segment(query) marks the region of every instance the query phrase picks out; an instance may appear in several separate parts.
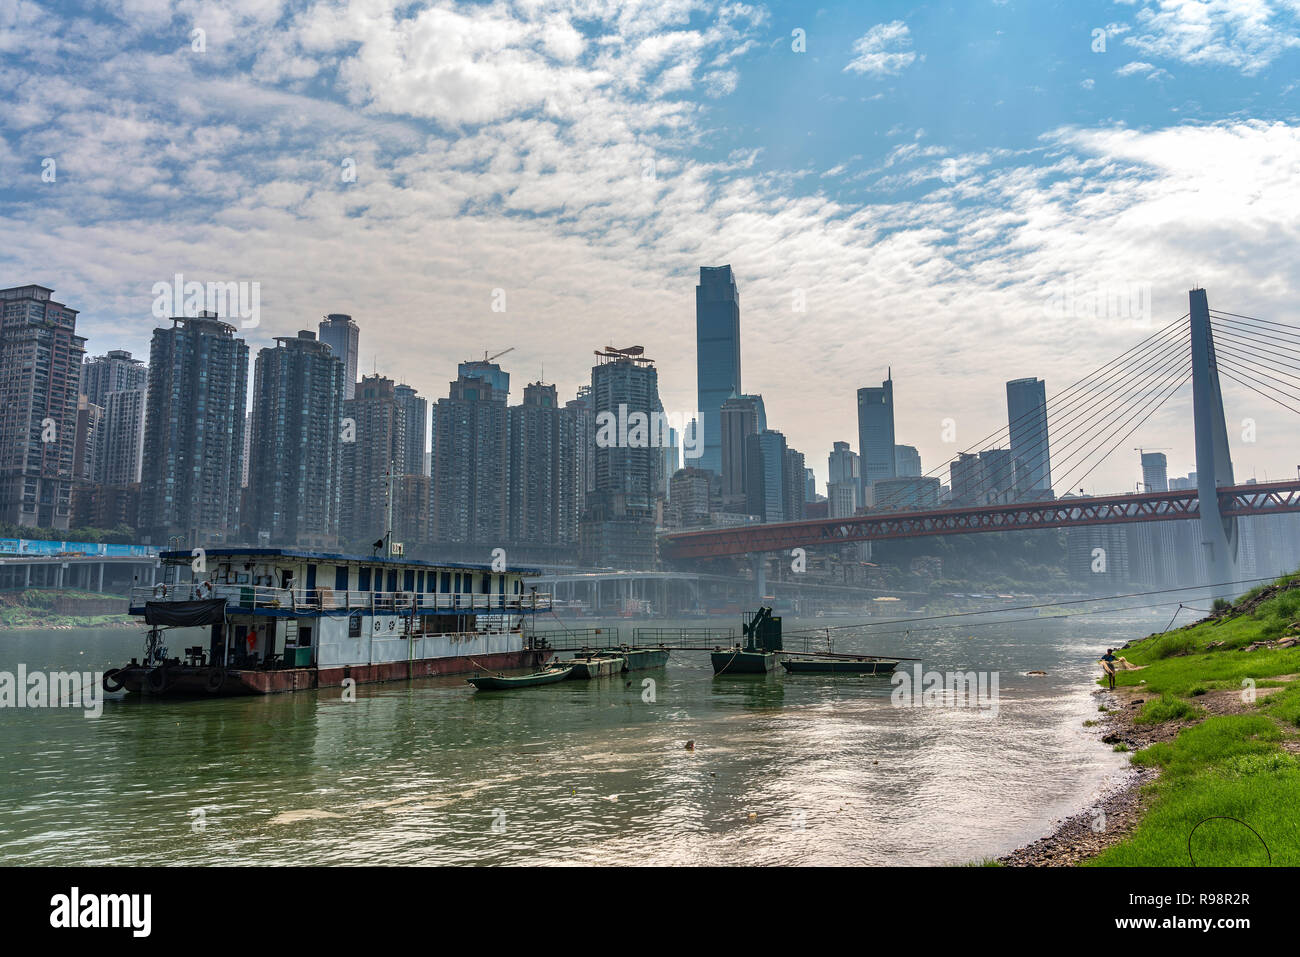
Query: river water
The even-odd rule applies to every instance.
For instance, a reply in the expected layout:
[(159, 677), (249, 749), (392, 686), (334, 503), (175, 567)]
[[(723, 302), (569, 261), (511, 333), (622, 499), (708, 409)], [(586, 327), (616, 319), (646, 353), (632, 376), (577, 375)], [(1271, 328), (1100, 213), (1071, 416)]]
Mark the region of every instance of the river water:
[[(109, 697), (98, 719), (72, 709), (0, 709), (0, 863), (63, 865), (144, 864), (956, 864), (997, 856), (1049, 831), (1054, 819), (1080, 808), (1124, 762), (1081, 724), (1097, 714), (1090, 681), (1103, 648), (1151, 632), (1162, 622), (1130, 613), (890, 634), (837, 630), (835, 650), (921, 656), (926, 670), (998, 672), (998, 707), (895, 707), (889, 678), (776, 674), (714, 678), (707, 653), (675, 652), (665, 669), (592, 682), (570, 682), (510, 693), (476, 693), (461, 677), (361, 686), (351, 702), (337, 689), (276, 696), (178, 701)], [(142, 653), (142, 636), (134, 630), (0, 631), (0, 669), (104, 671)], [(839, 623), (785, 619), (786, 632)]]

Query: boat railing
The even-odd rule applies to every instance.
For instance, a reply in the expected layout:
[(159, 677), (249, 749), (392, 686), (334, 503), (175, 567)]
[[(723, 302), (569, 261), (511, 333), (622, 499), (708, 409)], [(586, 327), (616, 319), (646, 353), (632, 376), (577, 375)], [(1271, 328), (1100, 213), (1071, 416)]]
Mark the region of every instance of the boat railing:
[(183, 602), (224, 598), (229, 609), (302, 611), (306, 613), (345, 610), (368, 611), (373, 614), (494, 613), (526, 613), (550, 610), (552, 597), (548, 592), (510, 595), (478, 593), (437, 593), (406, 591), (347, 591), (327, 588), (297, 589), (261, 585), (193, 583), (189, 582), (132, 588), (131, 608), (143, 607), (146, 602)]
[(618, 627), (603, 627), (599, 628), (555, 628), (537, 629), (530, 632), (536, 646), (554, 650), (570, 650), (616, 648), (621, 644)]

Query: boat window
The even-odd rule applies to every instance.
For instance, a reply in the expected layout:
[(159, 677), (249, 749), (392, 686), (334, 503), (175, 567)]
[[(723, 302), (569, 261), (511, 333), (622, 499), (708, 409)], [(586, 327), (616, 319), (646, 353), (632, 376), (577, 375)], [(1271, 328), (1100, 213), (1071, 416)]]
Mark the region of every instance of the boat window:
[(491, 594), (491, 574), (484, 573), (481, 578), (480, 592), (484, 594)]
[(345, 592), (349, 590), (348, 586), (349, 570), (347, 566), (336, 566), (335, 579), (335, 590)]
[(441, 572), (441, 586), (440, 590), (445, 593), (451, 591), (451, 572)]
[(371, 586), (371, 576), (370, 569), (364, 567), (359, 569), (358, 578), (358, 591), (369, 591)]

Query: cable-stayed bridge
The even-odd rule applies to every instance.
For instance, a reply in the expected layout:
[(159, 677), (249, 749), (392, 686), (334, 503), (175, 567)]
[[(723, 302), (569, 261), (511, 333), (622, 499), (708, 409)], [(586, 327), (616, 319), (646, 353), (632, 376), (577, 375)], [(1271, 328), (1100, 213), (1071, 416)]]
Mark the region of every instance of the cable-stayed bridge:
[[(1300, 327), (1211, 309), (1204, 289), (1189, 292), (1190, 312), (1047, 399), (1048, 426), (1019, 454), (1022, 461), (1051, 452), (1054, 487), (1075, 489), (1190, 380), (1192, 388), (1198, 488), (1102, 496), (1068, 495), (1055, 499), (1014, 488), (1014, 464), (1006, 456), (1000, 469), (986, 470), (962, 496), (969, 504), (935, 509), (900, 508), (901, 502), (877, 501), (871, 511), (850, 517), (676, 532), (663, 537), (663, 554), (670, 559), (756, 556), (801, 547), (927, 536), (1198, 519), (1212, 582), (1235, 580), (1238, 517), (1300, 512), (1300, 481), (1239, 485), (1234, 482), (1219, 376), (1224, 377), (1300, 415)], [(985, 450), (1025, 424), (1017, 419), (965, 451)], [(946, 462), (928, 474), (934, 476), (950, 467)], [(1043, 415), (1035, 408), (1020, 418)]]

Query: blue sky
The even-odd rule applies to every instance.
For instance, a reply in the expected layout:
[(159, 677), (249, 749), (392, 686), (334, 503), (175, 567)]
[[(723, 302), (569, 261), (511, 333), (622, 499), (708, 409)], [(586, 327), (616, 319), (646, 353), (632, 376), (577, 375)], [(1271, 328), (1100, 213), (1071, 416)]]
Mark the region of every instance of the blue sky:
[[(0, 209), (0, 282), (46, 284), (81, 313), (93, 354), (118, 346), (147, 353), (153, 284), (173, 277), (260, 283), (262, 316), (243, 332), (255, 349), (335, 312), (352, 312), (362, 327), (362, 364), (409, 382), (431, 399), (444, 394), (458, 360), (514, 345), (506, 364), (519, 384), (544, 374), (567, 397), (586, 376), (592, 348), (640, 342), (659, 363), (665, 407), (682, 412), (694, 404), (693, 289), (698, 265), (733, 264), (742, 295), (744, 389), (764, 393), (770, 420), (824, 477), (831, 442), (855, 439), (854, 390), (895, 370), (898, 441), (920, 447), (927, 470), (1005, 422), (1003, 381), (1034, 374), (1060, 386), (1127, 349), (1151, 331), (1122, 316), (1053, 316), (1043, 305), (1062, 290), (1150, 287), (1154, 328), (1185, 313), (1187, 287), (1204, 284), (1215, 307), (1297, 324), (1300, 187), (1300, 0), (762, 4), (689, 0), (552, 0), (397, 4), (384, 0), (99, 0), (85, 3), (2, 0), (0, 13)], [(1259, 442), (1233, 448), (1239, 475), (1294, 476), (1296, 429), (1287, 412), (1229, 389), (1228, 419), (1257, 418)], [(1133, 438), (1133, 446), (1169, 447), (1171, 473), (1191, 468), (1190, 399), (1177, 398)], [(1132, 488), (1137, 453), (1093, 473), (1096, 491)], [(957, 444), (941, 440), (942, 421), (958, 421)], [(492, 311), (495, 290), (506, 292), (506, 313)]]

